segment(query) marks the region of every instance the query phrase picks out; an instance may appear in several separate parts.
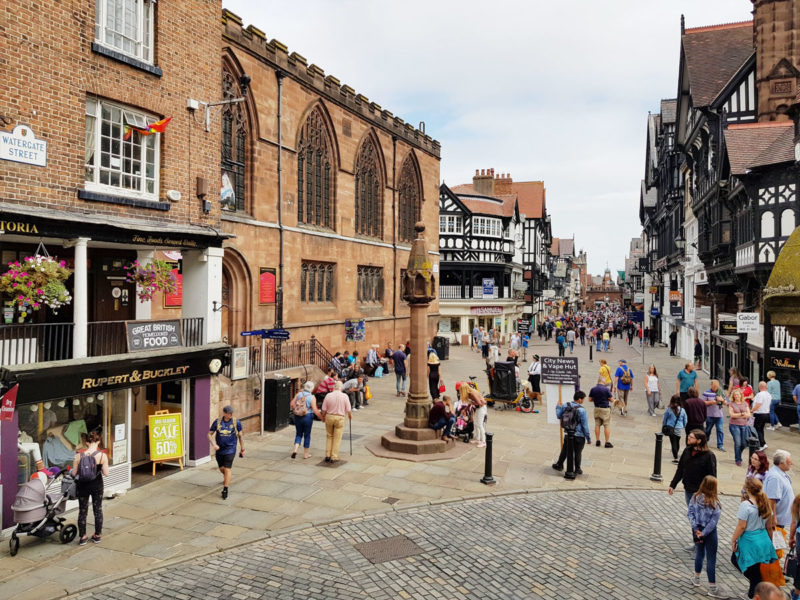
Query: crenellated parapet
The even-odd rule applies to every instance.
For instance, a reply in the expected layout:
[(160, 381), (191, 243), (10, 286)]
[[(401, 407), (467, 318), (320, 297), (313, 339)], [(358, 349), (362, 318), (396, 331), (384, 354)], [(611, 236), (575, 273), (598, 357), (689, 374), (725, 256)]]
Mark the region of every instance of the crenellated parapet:
[(307, 59), (296, 52), (290, 52), (287, 46), (276, 39), (268, 40), (266, 34), (252, 25), (243, 26), (242, 18), (226, 9), (222, 10), (223, 37), (244, 48), (274, 68), (282, 71), (328, 100), (340, 104), (369, 122), (388, 131), (411, 145), (436, 157), (440, 157), (441, 146), (439, 142), (411, 124), (406, 122), (355, 90), (332, 75), (326, 75), (323, 69), (315, 64), (309, 65)]

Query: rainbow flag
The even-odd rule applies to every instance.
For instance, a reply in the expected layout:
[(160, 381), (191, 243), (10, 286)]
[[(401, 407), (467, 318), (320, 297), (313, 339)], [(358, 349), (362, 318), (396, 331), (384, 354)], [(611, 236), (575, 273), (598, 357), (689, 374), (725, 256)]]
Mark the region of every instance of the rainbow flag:
[(125, 134), (123, 139), (127, 141), (135, 130), (144, 136), (155, 133), (162, 133), (169, 123), (172, 117), (167, 117), (149, 125), (146, 129), (142, 129), (128, 125), (124, 125)]

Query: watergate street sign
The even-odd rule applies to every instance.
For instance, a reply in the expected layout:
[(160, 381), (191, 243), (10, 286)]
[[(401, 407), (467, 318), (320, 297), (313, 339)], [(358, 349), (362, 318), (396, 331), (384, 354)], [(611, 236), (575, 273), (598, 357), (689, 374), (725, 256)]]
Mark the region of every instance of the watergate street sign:
[(541, 379), (542, 383), (548, 384), (567, 385), (578, 385), (579, 381), (578, 364), (578, 357), (554, 357), (542, 356), (541, 360), (542, 374)]

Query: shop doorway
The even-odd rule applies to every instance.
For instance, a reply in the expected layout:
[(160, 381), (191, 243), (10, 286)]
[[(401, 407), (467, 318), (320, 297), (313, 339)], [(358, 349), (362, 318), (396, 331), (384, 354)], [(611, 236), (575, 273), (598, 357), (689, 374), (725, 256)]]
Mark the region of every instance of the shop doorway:
[[(184, 452), (186, 452), (188, 436), (187, 425), (189, 421), (187, 413), (189, 404), (185, 396), (188, 390), (183, 380), (138, 387), (131, 390), (131, 463), (132, 467), (131, 484), (135, 487), (154, 480), (149, 452), (149, 417), (159, 410), (167, 410), (171, 413), (181, 412), (183, 416)], [(158, 464), (155, 478), (159, 478), (180, 470), (176, 461), (173, 468), (171, 463)]]

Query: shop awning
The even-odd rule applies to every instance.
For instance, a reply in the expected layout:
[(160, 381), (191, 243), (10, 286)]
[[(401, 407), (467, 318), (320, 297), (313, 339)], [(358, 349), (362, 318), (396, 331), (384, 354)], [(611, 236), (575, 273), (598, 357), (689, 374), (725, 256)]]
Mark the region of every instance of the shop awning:
[(189, 348), (175, 348), (151, 352), (122, 354), (93, 358), (87, 358), (0, 367), (0, 385), (4, 391), (15, 384), (19, 385), (16, 405), (32, 404), (48, 400), (72, 397), (170, 381), (214, 375), (219, 372), (219, 365), (212, 360), (218, 359), (223, 366), (229, 362), (230, 347), (222, 342)]

